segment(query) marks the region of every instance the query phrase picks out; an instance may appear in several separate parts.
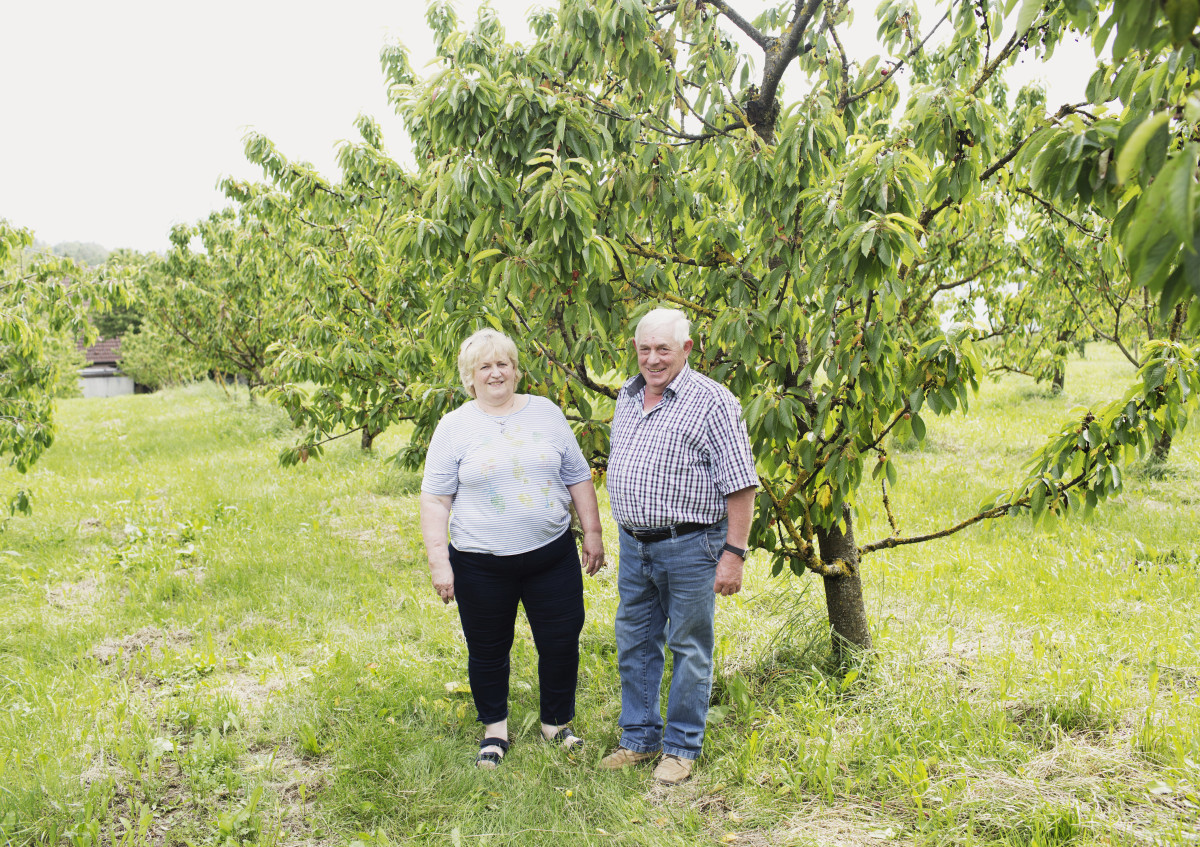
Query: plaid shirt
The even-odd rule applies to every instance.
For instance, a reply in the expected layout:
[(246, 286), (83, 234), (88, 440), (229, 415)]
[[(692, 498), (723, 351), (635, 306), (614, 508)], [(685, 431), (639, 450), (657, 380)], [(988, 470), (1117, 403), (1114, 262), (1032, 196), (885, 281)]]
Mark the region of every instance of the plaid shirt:
[(648, 412), (643, 412), (645, 381), (640, 374), (627, 381), (618, 394), (611, 431), (611, 448), (607, 473), (607, 487), (615, 521), (624, 527), (651, 528), (688, 522), (712, 524), (727, 516), (726, 496), (748, 487), (757, 487), (758, 479), (740, 404), (728, 389), (685, 366), (666, 389), (660, 402)]

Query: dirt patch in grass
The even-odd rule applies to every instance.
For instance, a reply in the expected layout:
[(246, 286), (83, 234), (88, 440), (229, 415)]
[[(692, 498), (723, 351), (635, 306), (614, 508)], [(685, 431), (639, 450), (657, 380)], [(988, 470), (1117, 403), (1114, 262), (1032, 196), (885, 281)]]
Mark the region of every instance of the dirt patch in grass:
[(108, 761), (103, 754), (97, 753), (88, 766), (80, 774), (80, 784), (85, 787), (95, 784), (101, 784), (111, 779), (116, 783), (120, 770)]
[(193, 567), (183, 567), (175, 569), (172, 575), (181, 580), (188, 580), (197, 585), (201, 584), (204, 580), (207, 574), (206, 568), (195, 566)]
[(124, 770), (100, 755), (79, 775), (82, 786), (112, 784), (112, 798), (109, 819), (114, 821), (123, 817), (136, 822), (145, 802), (152, 797), (155, 813), (144, 843), (152, 846), (194, 843), (197, 837), (212, 833), (219, 813), (244, 807), (255, 786), (261, 785), (265, 791), (255, 813), (260, 831), (273, 843), (279, 845), (325, 845), (345, 842), (332, 835), (318, 837), (314, 834), (324, 827), (313, 801), (329, 782), (332, 769), (317, 761), (301, 759), (285, 749), (260, 746), (250, 750), (239, 760), (238, 767), (242, 777), (241, 786), (231, 793), (225, 784), (212, 785), (210, 791), (199, 794), (172, 754), (166, 756), (149, 783), (141, 785), (130, 783)]
[(319, 829), (314, 799), (330, 781), (333, 769), (324, 765), (320, 760), (301, 759), (281, 747), (269, 750), (261, 749), (250, 753), (247, 771), (253, 773), (257, 768), (265, 771), (263, 786), (273, 795), (276, 805), (274, 823), (280, 834), (282, 844), (326, 844), (339, 840), (331, 835), (323, 839), (314, 839), (314, 830)]
[(907, 827), (877, 806), (867, 806), (843, 796), (831, 804), (810, 796), (787, 797), (775, 806), (786, 818), (772, 827), (752, 813), (748, 816), (737, 808), (737, 802), (726, 796), (721, 785), (708, 785), (702, 777), (672, 788), (651, 783), (648, 789), (648, 799), (664, 810), (678, 815), (690, 809), (700, 812), (705, 818), (704, 825), (713, 842), (756, 847), (776, 847), (780, 845), (815, 844), (821, 847), (860, 847), (879, 844), (910, 845), (915, 842), (903, 835)]
[(63, 584), (48, 589), (46, 596), (47, 603), (52, 607), (62, 610), (69, 610), (76, 614), (91, 616), (96, 605), (97, 597), (103, 589), (102, 577), (98, 579), (89, 575), (76, 582)]
[(278, 678), (263, 679), (244, 673), (235, 673), (213, 683), (213, 691), (217, 693), (226, 693), (234, 699), (243, 713), (257, 716), (261, 714), (270, 698), (287, 687), (286, 681)]
[(910, 845), (915, 842), (903, 835), (906, 828), (899, 822), (882, 816), (878, 810), (857, 804), (840, 801), (833, 805), (814, 800), (806, 802), (801, 801), (799, 810), (781, 827), (762, 833), (763, 842), (749, 840), (759, 833), (748, 833), (745, 841), (740, 837), (735, 843), (791, 844), (798, 843), (814, 843), (823, 847), (859, 847), (884, 843), (891, 845)]
[(77, 531), (80, 537), (86, 537), (93, 536), (104, 531), (104, 527), (103, 523), (99, 518), (93, 517), (82, 519), (78, 524)]
[(179, 649), (188, 645), (193, 641), (194, 635), (185, 629), (166, 632), (156, 626), (146, 626), (133, 633), (117, 639), (107, 639), (93, 646), (87, 655), (105, 664), (112, 662), (121, 656), (131, 656), (146, 652), (156, 661), (161, 660), (167, 650)]
[(1159, 782), (1153, 771), (1130, 753), (1132, 738), (1120, 734), (1104, 735), (1101, 740), (1064, 734), (1056, 745), (1032, 758), (1015, 773), (965, 768), (961, 775), (968, 777), (968, 788), (959, 801), (962, 815), (969, 814), (985, 826), (998, 808), (1011, 813), (994, 821), (997, 831), (1010, 833), (1015, 822), (1041, 822), (1043, 826), (1067, 826), (1098, 833), (1119, 833), (1136, 843), (1155, 843), (1155, 833), (1163, 833), (1164, 818), (1171, 821), (1180, 832), (1193, 827), (1194, 810), (1170, 794), (1156, 794), (1149, 789)]
[(383, 561), (392, 567), (397, 558), (416, 558), (424, 562), (424, 549), (419, 531), (402, 529), (401, 523), (410, 523), (414, 528), (418, 521), (415, 502), (401, 504), (399, 508), (394, 498), (367, 493), (337, 501), (340, 513), (330, 518), (329, 522), (334, 535), (352, 540), (373, 565)]

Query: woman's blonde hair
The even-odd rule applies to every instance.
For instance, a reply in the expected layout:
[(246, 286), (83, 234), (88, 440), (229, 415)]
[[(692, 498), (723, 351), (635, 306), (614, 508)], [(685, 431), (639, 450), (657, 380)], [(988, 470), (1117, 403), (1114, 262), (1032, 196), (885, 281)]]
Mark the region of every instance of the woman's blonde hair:
[(473, 373), (479, 363), (491, 356), (497, 356), (505, 358), (512, 363), (516, 380), (521, 377), (518, 365), (518, 353), (515, 343), (506, 335), (494, 329), (487, 328), (475, 332), (461, 344), (457, 362), (460, 378), (467, 393), (472, 399), (476, 396), (473, 384)]

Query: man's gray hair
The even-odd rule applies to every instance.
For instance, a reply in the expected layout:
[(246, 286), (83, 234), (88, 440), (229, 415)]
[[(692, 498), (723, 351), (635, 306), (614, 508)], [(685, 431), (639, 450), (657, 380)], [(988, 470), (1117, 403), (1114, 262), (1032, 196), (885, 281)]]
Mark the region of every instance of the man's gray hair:
[(656, 308), (644, 315), (638, 323), (636, 327), (634, 336), (635, 344), (646, 334), (656, 331), (661, 331), (676, 342), (681, 348), (690, 336), (690, 321), (681, 310), (669, 308)]

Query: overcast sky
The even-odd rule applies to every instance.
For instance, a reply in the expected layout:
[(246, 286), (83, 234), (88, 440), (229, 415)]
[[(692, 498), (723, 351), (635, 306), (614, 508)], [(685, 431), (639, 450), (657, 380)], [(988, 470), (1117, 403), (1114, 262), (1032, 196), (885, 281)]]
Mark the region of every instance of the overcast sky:
[[(400, 123), (388, 105), (378, 55), (384, 44), (399, 42), (407, 46), (418, 71), (433, 57), (422, 0), (342, 0), (336, 4), (311, 0), (221, 0), (185, 4), (152, 0), (26, 0), (7, 4), (0, 39), (0, 79), (4, 80), (3, 124), (0, 133), (0, 218), (32, 230), (43, 242), (86, 241), (141, 250), (164, 250), (171, 225), (191, 222), (226, 204), (215, 183), (227, 174), (257, 180), (262, 174), (243, 159), (242, 138), (251, 128), (271, 138), (289, 158), (311, 161), (323, 172), (334, 175), (337, 143), (357, 137), (352, 121), (363, 112), (381, 122), (391, 155), (405, 161)], [(1088, 53), (1064, 61), (1049, 75), (1041, 68), (1026, 68), (1027, 75), (1049, 77), (1052, 104), (1081, 98)], [(531, 0), (491, 0), (512, 40), (529, 40), (525, 19), (530, 8), (555, 4)], [(480, 0), (456, 0), (461, 18), (473, 21)], [(861, 24), (869, 20), (878, 0), (856, 0)], [(753, 0), (747, 4), (752, 12), (766, 4)]]

